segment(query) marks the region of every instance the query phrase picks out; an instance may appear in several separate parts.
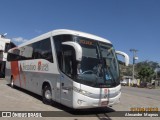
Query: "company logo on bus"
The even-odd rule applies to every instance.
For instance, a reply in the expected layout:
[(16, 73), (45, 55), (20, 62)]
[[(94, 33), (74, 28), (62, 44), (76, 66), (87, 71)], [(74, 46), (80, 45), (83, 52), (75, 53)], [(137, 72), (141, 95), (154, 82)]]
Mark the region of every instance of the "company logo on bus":
[[(37, 71), (38, 70), (38, 71), (49, 71), (49, 66), (48, 63), (44, 63), (44, 64), (41, 61), (38, 61), (38, 64), (36, 65), (32, 63), (29, 64), (23, 63), (23, 70), (31, 70), (31, 71)], [(37, 66), (37, 65), (39, 65)]]
[(38, 64), (38, 71), (42, 70), (41, 69), (41, 61), (39, 61)]
[(27, 64), (23, 63), (23, 70), (36, 70), (36, 65), (35, 65), (31, 63), (32, 64)]
[(106, 87), (104, 90), (105, 95), (106, 94), (108, 94), (108, 89)]
[(107, 98), (108, 96), (108, 89), (106, 87), (104, 90), (104, 98)]

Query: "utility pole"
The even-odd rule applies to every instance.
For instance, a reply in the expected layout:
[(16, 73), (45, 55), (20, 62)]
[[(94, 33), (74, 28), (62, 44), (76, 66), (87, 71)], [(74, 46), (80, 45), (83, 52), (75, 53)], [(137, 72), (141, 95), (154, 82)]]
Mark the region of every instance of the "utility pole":
[(139, 59), (138, 58), (136, 55), (136, 52), (139, 50), (134, 49), (130, 49), (131, 52), (133, 52), (133, 67), (132, 76), (132, 80), (134, 80), (135, 71), (134, 66), (135, 68), (135, 60)]

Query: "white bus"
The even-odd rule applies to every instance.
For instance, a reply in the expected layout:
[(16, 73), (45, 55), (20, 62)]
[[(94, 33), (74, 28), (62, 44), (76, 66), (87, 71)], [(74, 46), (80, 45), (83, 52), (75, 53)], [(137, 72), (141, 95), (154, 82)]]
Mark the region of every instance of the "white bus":
[(85, 108), (90, 108), (99, 107), (110, 106), (119, 102), (121, 94), (121, 87), (120, 82), (119, 67), (116, 54), (120, 54), (125, 56), (125, 60), (126, 66), (129, 62), (129, 58), (128, 55), (124, 53), (119, 51), (115, 51), (111, 42), (103, 38), (93, 35), (73, 30), (59, 29), (47, 33), (37, 37), (15, 48), (9, 50), (7, 59), (8, 61), (6, 67), (6, 79), (10, 81), (11, 86), (17, 86), (42, 96), (44, 103), (49, 104), (53, 101), (52, 100), (72, 108), (78, 109)]
[(7, 54), (8, 50), (16, 46), (15, 45), (15, 44), (10, 41), (12, 40), (5, 38), (5, 36), (4, 35), (0, 35), (0, 78), (4, 78), (5, 76), (5, 66), (7, 58)]

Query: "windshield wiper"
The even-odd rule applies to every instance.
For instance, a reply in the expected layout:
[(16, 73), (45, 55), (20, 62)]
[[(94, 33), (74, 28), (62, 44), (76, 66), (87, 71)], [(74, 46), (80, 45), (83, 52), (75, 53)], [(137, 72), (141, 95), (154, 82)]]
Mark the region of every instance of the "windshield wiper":
[(96, 78), (93, 83), (93, 87), (96, 87), (98, 81), (98, 77), (96, 75)]

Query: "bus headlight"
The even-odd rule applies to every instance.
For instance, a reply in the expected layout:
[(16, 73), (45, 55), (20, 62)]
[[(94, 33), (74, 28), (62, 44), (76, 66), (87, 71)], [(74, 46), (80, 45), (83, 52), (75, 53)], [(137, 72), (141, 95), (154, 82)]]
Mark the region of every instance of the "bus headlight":
[(80, 89), (76, 87), (73, 87), (73, 89), (74, 91), (86, 96), (89, 96), (91, 93), (87, 91)]

